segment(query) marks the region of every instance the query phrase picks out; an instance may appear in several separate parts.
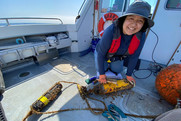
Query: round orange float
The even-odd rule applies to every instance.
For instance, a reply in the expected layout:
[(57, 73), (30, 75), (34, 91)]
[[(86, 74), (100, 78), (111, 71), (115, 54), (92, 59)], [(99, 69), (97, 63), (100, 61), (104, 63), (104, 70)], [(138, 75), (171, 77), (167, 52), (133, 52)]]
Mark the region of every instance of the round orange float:
[(175, 105), (177, 104), (177, 99), (181, 99), (181, 64), (174, 64), (172, 65), (171, 65), (167, 67), (161, 71), (159, 73), (156, 78), (156, 82), (155, 84), (156, 88), (161, 96), (167, 101), (172, 104)]

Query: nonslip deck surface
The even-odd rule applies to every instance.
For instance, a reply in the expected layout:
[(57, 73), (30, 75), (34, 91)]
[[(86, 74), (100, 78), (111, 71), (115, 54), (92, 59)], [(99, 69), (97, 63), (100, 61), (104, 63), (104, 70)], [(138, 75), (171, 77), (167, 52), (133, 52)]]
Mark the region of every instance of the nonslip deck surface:
[[(40, 66), (33, 64), (23, 68), (10, 72), (4, 73), (4, 78), (7, 89), (3, 95), (4, 97), (1, 103), (3, 107), (8, 121), (19, 121), (23, 119), (30, 109), (30, 105), (38, 99), (45, 92), (53, 85), (57, 82), (60, 81), (76, 82), (86, 87), (85, 79), (96, 75), (93, 53), (80, 57), (78, 53), (74, 53), (72, 54), (66, 54), (61, 56), (54, 64), (50, 63)], [(160, 98), (154, 86), (155, 76), (151, 75), (151, 76), (145, 79), (136, 79), (136, 86), (132, 89), (118, 95), (100, 96), (92, 95), (93, 97), (104, 101), (108, 105), (111, 103), (113, 103), (122, 109), (125, 113), (132, 113), (142, 115), (156, 115), (164, 112), (174, 107), (172, 107), (163, 100), (160, 102)], [(55, 111), (61, 109), (82, 108), (86, 108), (87, 106), (84, 100), (80, 96), (76, 85), (66, 83), (62, 83), (63, 87), (62, 92), (55, 101), (51, 102), (48, 106), (45, 107), (43, 111)], [(37, 121), (35, 120), (44, 121), (82, 121), (106, 121), (108, 120), (101, 115), (94, 115), (89, 111), (82, 110), (78, 111), (71, 111), (54, 114), (33, 115), (27, 119), (30, 121)], [(98, 107), (103, 108), (103, 106), (98, 102), (92, 100), (88, 100), (92, 107)], [(149, 66), (149, 62), (145, 61), (141, 61), (141, 68), (146, 68)], [(135, 73), (142, 77), (150, 73), (146, 71), (139, 72), (139, 71)], [(20, 74), (24, 72), (29, 72), (29, 75), (20, 78)], [(136, 120), (141, 121), (147, 119), (142, 119), (129, 117), (132, 121)], [(57, 65), (62, 67), (56, 67)], [(66, 65), (59, 65), (64, 64)], [(155, 108), (152, 107), (159, 107)]]

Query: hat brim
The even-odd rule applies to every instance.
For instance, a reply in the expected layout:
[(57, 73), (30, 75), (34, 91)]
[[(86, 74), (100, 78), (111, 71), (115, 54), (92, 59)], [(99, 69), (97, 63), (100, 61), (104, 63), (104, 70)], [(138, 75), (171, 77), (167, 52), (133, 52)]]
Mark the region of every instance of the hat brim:
[(128, 13), (126, 14), (125, 14), (119, 17), (118, 19), (119, 19), (126, 16), (131, 15), (137, 15), (142, 17), (146, 19), (148, 24), (148, 28), (150, 28), (154, 25), (154, 21), (149, 18), (146, 17), (139, 14), (133, 13)]

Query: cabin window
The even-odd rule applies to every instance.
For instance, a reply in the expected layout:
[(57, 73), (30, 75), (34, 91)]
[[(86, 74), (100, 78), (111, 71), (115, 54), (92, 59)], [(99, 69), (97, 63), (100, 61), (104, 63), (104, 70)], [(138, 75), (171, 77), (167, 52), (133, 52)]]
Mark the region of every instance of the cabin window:
[(124, 7), (124, 2), (126, 1), (122, 0), (102, 0), (102, 6), (101, 13), (114, 12), (122, 12)]
[(181, 0), (168, 0), (166, 6), (166, 8), (171, 9), (181, 9)]

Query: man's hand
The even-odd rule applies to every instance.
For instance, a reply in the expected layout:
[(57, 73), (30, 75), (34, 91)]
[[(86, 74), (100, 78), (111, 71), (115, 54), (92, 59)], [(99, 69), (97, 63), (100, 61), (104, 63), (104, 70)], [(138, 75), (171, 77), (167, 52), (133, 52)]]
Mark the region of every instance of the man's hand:
[(99, 75), (99, 80), (97, 80), (101, 83), (106, 83), (107, 82), (106, 77), (106, 75)]
[(127, 80), (130, 82), (135, 86), (136, 82), (134, 78), (131, 76), (126, 76)]

